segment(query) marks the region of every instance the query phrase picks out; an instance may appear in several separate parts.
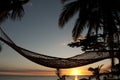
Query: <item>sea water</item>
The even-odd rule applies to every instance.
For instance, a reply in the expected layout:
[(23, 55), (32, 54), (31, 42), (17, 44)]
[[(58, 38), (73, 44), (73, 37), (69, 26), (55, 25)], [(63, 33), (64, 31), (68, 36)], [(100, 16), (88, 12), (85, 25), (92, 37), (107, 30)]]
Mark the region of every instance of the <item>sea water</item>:
[[(59, 78), (56, 76), (12, 76), (4, 75), (0, 75), (0, 80), (57, 80)], [(75, 80), (75, 76), (68, 76), (67, 75), (66, 80)], [(86, 76), (78, 76), (77, 80), (78, 78), (78, 80)]]

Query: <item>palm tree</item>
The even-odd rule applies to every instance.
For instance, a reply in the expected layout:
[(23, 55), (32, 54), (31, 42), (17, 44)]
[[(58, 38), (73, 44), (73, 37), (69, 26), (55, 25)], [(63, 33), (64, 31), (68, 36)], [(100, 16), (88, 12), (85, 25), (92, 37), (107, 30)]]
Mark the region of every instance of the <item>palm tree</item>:
[(84, 30), (87, 26), (88, 30), (88, 31), (87, 35), (91, 35), (89, 34), (95, 32), (97, 34), (99, 30), (103, 30), (106, 33), (112, 34), (117, 30), (117, 26), (120, 25), (120, 21), (118, 12), (120, 12), (120, 1), (118, 0), (113, 0), (115, 1), (111, 0), (112, 1), (106, 0), (72, 0), (74, 1), (70, 0), (60, 0), (62, 1), (64, 5), (63, 10), (59, 18), (59, 25), (61, 28), (64, 27), (65, 24), (77, 13), (78, 13), (78, 17), (75, 23), (75, 25), (72, 32), (72, 37), (73, 35), (74, 40), (76, 40)]
[[(106, 45), (106, 50), (109, 50), (109, 52), (112, 62), (111, 60), (112, 67), (114, 64), (114, 57), (113, 59), (114, 53), (114, 47), (113, 45), (116, 40), (119, 41), (119, 43), (116, 44), (119, 44), (120, 42), (120, 11), (120, 0), (61, 0), (63, 4), (64, 5), (63, 10), (59, 18), (59, 25), (62, 29), (66, 23), (77, 13), (78, 15), (78, 17), (75, 23), (74, 27), (72, 31), (72, 36), (75, 42), (77, 40), (80, 35), (81, 35), (83, 31), (88, 30), (87, 34), (86, 35), (85, 34), (86, 38), (90, 37), (92, 33), (97, 36), (98, 34), (102, 34), (103, 35), (102, 40)], [(115, 36), (117, 31), (118, 33), (119, 31), (119, 36), (118, 34), (116, 38)], [(120, 50), (120, 44), (118, 48), (117, 46), (117, 50)]]
[(2, 22), (8, 18), (10, 18), (14, 20), (17, 18), (21, 19), (23, 17), (24, 13), (23, 5), (27, 3), (28, 3), (29, 0), (0, 0), (0, 24)]
[[(28, 3), (29, 0), (0, 0), (0, 24), (8, 18), (12, 18), (10, 19), (14, 20), (18, 18), (21, 19), (23, 17), (24, 13), (23, 5), (27, 3)], [(2, 47), (0, 43), (0, 52), (2, 49)]]
[(113, 73), (118, 76), (119, 79), (120, 75), (120, 64), (115, 64), (114, 68), (114, 72)]
[(100, 80), (100, 76), (98, 75), (100, 75), (100, 71), (103, 65), (99, 66), (95, 68), (89, 67), (88, 70), (91, 71), (96, 78), (96, 80)]

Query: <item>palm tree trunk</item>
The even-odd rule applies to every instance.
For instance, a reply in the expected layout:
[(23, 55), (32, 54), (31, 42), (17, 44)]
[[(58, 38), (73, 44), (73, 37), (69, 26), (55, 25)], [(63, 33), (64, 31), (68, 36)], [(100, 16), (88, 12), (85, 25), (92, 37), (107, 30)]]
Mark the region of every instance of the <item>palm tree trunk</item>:
[(111, 62), (111, 71), (113, 74), (114, 70), (114, 66), (115, 64), (113, 54), (114, 53), (110, 52)]
[(108, 45), (110, 58), (111, 58), (111, 71), (113, 74), (115, 62), (113, 61), (115, 61), (113, 56), (114, 56), (113, 43), (113, 36), (111, 35), (110, 34), (108, 39), (109, 39)]
[(100, 80), (100, 76), (98, 75), (97, 74), (96, 80)]

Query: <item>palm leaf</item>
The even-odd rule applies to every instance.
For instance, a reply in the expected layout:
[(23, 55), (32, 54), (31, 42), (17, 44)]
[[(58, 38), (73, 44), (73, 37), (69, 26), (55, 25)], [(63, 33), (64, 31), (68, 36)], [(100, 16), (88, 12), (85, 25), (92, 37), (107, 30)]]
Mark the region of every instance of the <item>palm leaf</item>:
[(11, 18), (14, 20), (17, 18), (21, 19), (22, 18), (24, 14), (24, 10), (22, 6), (18, 5), (20, 6), (17, 6), (15, 9), (14, 7), (11, 14)]
[(6, 0), (1, 0), (0, 3), (0, 22), (4, 21), (5, 19), (10, 18), (14, 20), (17, 18), (21, 19), (23, 17), (24, 13), (23, 5), (27, 3), (29, 0), (10, 0), (4, 1)]
[(63, 4), (68, 1), (70, 0), (61, 0), (61, 1)]
[(79, 9), (78, 3), (79, 4), (76, 0), (75, 2), (71, 2), (71, 3), (65, 5), (63, 9), (63, 11), (60, 16), (59, 21), (59, 26), (62, 28), (65, 24), (66, 23), (68, 22)]

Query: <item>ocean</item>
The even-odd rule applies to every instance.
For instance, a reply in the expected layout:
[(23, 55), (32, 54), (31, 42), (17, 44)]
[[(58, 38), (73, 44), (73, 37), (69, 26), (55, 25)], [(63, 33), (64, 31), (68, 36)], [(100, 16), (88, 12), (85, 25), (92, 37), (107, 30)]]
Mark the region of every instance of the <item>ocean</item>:
[[(57, 80), (59, 78), (56, 76), (12, 76), (4, 75), (0, 75), (0, 80)], [(76, 76), (68, 76), (67, 75), (66, 80), (76, 80), (75, 77)], [(84, 77), (82, 76), (78, 76), (78, 79), (77, 80), (81, 79), (82, 78)]]

